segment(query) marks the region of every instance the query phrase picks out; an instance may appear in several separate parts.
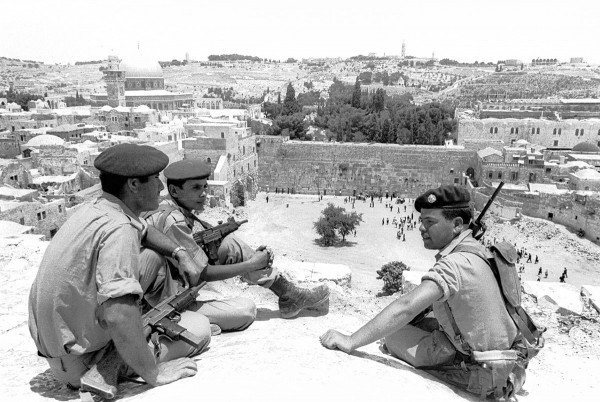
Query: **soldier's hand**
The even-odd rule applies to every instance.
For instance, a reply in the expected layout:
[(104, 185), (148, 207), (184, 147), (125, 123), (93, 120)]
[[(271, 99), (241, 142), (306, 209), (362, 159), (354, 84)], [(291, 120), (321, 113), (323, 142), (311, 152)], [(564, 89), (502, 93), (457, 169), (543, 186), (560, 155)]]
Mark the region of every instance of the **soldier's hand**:
[(334, 330), (329, 330), (319, 338), (320, 342), (325, 348), (332, 349), (337, 349), (342, 351), (346, 353), (352, 353), (353, 349), (350, 336), (342, 334), (338, 331)]
[(270, 260), (270, 256), (268, 251), (264, 246), (260, 246), (256, 251), (253, 256), (252, 255), (251, 261), (255, 264), (256, 270), (264, 269), (264, 268), (268, 267)]
[(155, 379), (148, 381), (151, 386), (161, 386), (178, 380), (184, 378), (196, 375), (197, 371), (197, 365), (195, 361), (189, 358), (180, 358), (175, 360), (159, 363), (157, 365), (158, 372)]
[(188, 252), (182, 252), (177, 253), (177, 257), (179, 265), (179, 270), (182, 277), (189, 281), (188, 286), (194, 286), (199, 283), (202, 270), (190, 256)]

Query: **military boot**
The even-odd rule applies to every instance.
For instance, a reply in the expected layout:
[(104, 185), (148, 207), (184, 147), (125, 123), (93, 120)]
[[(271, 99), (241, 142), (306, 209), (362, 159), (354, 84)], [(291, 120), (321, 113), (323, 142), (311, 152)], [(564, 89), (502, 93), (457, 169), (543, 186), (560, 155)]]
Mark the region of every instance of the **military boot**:
[(290, 282), (281, 275), (278, 275), (270, 288), (279, 298), (279, 307), (282, 318), (288, 319), (297, 316), (302, 309), (316, 309), (318, 306), (324, 308), (329, 299), (330, 291), (326, 284), (322, 284), (312, 289), (303, 289)]

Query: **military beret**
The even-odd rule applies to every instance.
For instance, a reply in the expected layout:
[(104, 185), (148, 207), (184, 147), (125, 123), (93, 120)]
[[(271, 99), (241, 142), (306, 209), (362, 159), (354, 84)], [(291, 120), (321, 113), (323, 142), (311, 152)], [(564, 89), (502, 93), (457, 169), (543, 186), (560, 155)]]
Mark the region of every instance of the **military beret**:
[(167, 155), (161, 151), (153, 147), (145, 145), (137, 145), (128, 143), (116, 145), (103, 151), (94, 161), (94, 166), (99, 170), (108, 173), (125, 177), (144, 177), (153, 175), (161, 171), (168, 165), (169, 159)]
[(415, 201), (415, 209), (419, 212), (423, 209), (446, 209), (463, 208), (469, 206), (470, 198), (469, 192), (462, 187), (451, 185), (445, 185), (438, 188), (429, 190), (420, 196)]
[(180, 161), (174, 162), (165, 169), (164, 174), (167, 179), (174, 180), (207, 179), (211, 174), (211, 165), (203, 160), (195, 159), (186, 159)]

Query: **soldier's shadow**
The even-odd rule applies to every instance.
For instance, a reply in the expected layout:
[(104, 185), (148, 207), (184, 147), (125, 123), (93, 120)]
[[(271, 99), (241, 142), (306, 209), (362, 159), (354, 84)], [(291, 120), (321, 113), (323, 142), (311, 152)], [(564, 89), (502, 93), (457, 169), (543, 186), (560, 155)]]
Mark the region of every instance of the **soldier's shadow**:
[[(65, 385), (57, 381), (52, 374), (51, 369), (47, 370), (34, 376), (29, 382), (31, 391), (38, 394), (43, 397), (60, 401), (71, 401), (80, 399), (79, 391), (70, 389)], [(115, 400), (140, 394), (151, 388), (148, 384), (141, 384), (127, 381), (119, 383), (118, 392)], [(94, 400), (102, 400), (100, 397)]]
[(386, 356), (377, 355), (355, 350), (350, 355), (369, 360), (397, 369), (405, 371), (409, 371), (426, 379), (447, 386), (452, 392), (468, 401), (479, 401), (478, 397), (445, 382), (439, 379), (423, 370), (416, 369), (409, 365), (404, 363), (399, 360), (384, 352)]

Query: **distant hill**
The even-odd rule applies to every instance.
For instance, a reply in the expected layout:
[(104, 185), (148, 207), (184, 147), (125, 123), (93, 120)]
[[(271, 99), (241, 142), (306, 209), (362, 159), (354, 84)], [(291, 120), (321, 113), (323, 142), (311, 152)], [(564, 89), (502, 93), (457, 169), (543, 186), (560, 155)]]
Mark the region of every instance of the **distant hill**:
[(251, 56), (235, 54), (225, 54), (221, 55), (209, 55), (208, 58), (209, 61), (232, 61), (245, 60), (254, 61), (258, 62), (262, 60), (262, 58)]

